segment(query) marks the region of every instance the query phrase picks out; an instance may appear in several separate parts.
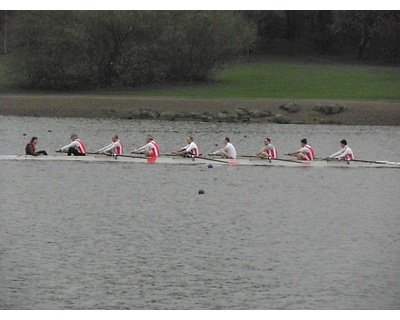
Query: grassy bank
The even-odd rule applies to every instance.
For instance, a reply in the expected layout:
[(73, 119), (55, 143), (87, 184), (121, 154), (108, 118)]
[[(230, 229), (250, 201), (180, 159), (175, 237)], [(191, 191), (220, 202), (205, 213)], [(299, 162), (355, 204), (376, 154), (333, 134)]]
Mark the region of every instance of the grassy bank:
[[(355, 64), (322, 63), (305, 61), (295, 61), (271, 59), (262, 59), (255, 62), (240, 62), (232, 64), (222, 70), (216, 71), (214, 81), (206, 84), (174, 86), (167, 86), (118, 91), (101, 91), (101, 94), (110, 94), (143, 96), (147, 97), (202, 98), (247, 98), (288, 99), (310, 99), (381, 100), (400, 100), (400, 67), (376, 66), (370, 66)], [(14, 93), (23, 92), (12, 88), (13, 84), (12, 76), (6, 67), (8, 56), (0, 56), (0, 92), (6, 93), (11, 91)], [(89, 94), (96, 94), (99, 92), (92, 92)]]
[[(10, 74), (4, 64), (4, 56), (0, 60), (0, 115), (70, 117), (113, 118), (136, 119), (142, 109), (149, 109), (158, 112), (162, 118), (170, 118), (171, 113), (187, 113), (208, 114), (218, 120), (218, 113), (237, 112), (238, 108), (244, 107), (250, 111), (261, 112), (270, 112), (276, 115), (283, 115), (289, 123), (334, 123), (350, 125), (400, 125), (400, 68), (306, 62), (298, 62), (269, 60), (247, 63), (236, 63), (217, 73), (213, 83), (197, 85), (174, 86), (118, 91), (103, 90), (92, 92), (71, 92), (67, 93), (43, 92), (28, 92), (13, 88)], [(315, 105), (333, 105), (338, 104), (345, 106), (345, 112), (327, 116), (314, 110)], [(289, 113), (279, 108), (283, 103), (294, 102), (302, 107), (299, 113)], [(259, 121), (268, 121), (264, 118)]]
[(291, 62), (277, 61), (263, 61), (252, 63), (239, 63), (216, 73), (215, 83), (196, 86), (171, 87), (148, 90), (137, 90), (136, 94), (147, 96), (187, 97), (208, 98), (260, 98), (283, 99), (341, 99), (358, 100), (362, 99), (375, 100), (400, 100), (400, 68), (353, 65)]

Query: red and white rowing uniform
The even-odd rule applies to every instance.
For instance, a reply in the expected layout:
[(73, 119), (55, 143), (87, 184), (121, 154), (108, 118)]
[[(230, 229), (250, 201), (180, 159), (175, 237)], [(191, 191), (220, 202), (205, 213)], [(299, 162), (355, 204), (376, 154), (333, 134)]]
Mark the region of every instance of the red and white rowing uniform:
[(197, 144), (192, 141), (192, 142), (183, 148), (182, 149), (182, 150), (188, 152), (186, 153), (194, 155), (198, 156), (199, 154), (199, 149), (197, 145)]
[(315, 154), (313, 148), (309, 145), (307, 144), (298, 151), (302, 153), (303, 153), (306, 158), (310, 161), (314, 160), (315, 156)]
[(267, 154), (269, 158), (273, 158), (274, 159), (278, 157), (278, 152), (276, 148), (271, 144), (269, 143), (270, 144), (266, 145), (265, 150), (264, 148), (263, 152), (267, 153)]
[(106, 153), (119, 154), (123, 154), (124, 152), (124, 147), (121, 141), (119, 139), (115, 142), (114, 142), (107, 146), (99, 150), (99, 152)]
[(346, 145), (346, 146), (337, 152), (331, 155), (330, 158), (334, 158), (337, 159), (342, 158), (347, 160), (350, 159), (355, 159), (354, 155), (351, 149), (351, 148)]
[(75, 148), (78, 152), (82, 154), (86, 154), (86, 147), (84, 143), (80, 139), (76, 139), (69, 144), (61, 148), (61, 150), (62, 152), (67, 151), (70, 147)]
[(136, 150), (137, 152), (141, 152), (145, 150), (149, 150), (151, 152), (151, 156), (154, 156), (159, 157), (160, 155), (160, 150), (158, 145), (155, 141), (151, 141), (144, 146)]

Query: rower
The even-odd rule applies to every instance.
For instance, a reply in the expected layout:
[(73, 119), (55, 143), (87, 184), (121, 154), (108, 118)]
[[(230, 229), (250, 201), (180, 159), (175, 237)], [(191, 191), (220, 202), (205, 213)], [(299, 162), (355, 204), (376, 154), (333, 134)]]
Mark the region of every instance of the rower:
[(186, 140), (188, 144), (180, 150), (176, 151), (175, 154), (180, 155), (185, 157), (189, 157), (200, 156), (199, 151), (199, 149), (197, 145), (193, 140), (192, 136), (188, 136)]
[(26, 151), (26, 155), (31, 155), (36, 156), (43, 155), (47, 155), (47, 152), (43, 150), (37, 151), (37, 152), (35, 151), (37, 143), (38, 143), (38, 139), (35, 135), (34, 137), (32, 137), (29, 143), (27, 143), (25, 150)]
[(210, 154), (208, 155), (221, 155), (221, 158), (230, 159), (236, 159), (237, 155), (237, 153), (235, 147), (230, 143), (230, 139), (227, 137), (226, 137), (223, 142), (224, 143), (224, 147), (221, 149)]
[(313, 148), (309, 145), (307, 143), (307, 139), (303, 138), (301, 141), (301, 144), (302, 148), (295, 152), (291, 153), (287, 153), (287, 155), (292, 156), (296, 156), (298, 160), (303, 160), (310, 161), (314, 160), (315, 156), (315, 154)]
[(85, 145), (82, 140), (78, 139), (78, 137), (76, 134), (72, 134), (71, 137), (70, 136), (72, 142), (69, 144), (63, 147), (58, 151), (61, 152), (67, 152), (69, 157), (72, 154), (76, 156), (85, 156), (86, 154), (86, 149)]
[(154, 141), (152, 136), (148, 135), (146, 138), (146, 140), (147, 144), (139, 148), (132, 151), (130, 152), (133, 153), (145, 153), (143, 154), (147, 157), (159, 157), (160, 155), (160, 150), (158, 144)]
[(340, 144), (342, 148), (337, 152), (331, 155), (326, 159), (328, 160), (334, 159), (343, 160), (354, 160), (355, 158), (351, 148), (347, 145), (347, 141), (344, 139), (340, 141)]
[(112, 143), (100, 149), (97, 153), (108, 154), (122, 154), (124, 153), (124, 149), (123, 145), (121, 141), (118, 137), (118, 135), (114, 135), (113, 137), (112, 135)]
[(253, 155), (255, 157), (265, 158), (272, 159), (276, 159), (278, 156), (278, 152), (276, 148), (271, 143), (271, 139), (267, 137), (264, 140), (265, 147)]

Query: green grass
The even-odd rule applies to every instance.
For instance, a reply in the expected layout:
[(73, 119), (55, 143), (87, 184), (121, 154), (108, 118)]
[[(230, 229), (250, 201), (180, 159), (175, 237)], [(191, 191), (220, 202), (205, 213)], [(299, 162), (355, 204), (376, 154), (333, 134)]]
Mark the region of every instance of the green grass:
[[(265, 60), (263, 61), (233, 64), (221, 71), (216, 72), (213, 83), (194, 85), (166, 86), (150, 89), (136, 89), (132, 91), (108, 92), (101, 91), (102, 94), (132, 95), (150, 97), (224, 98), (270, 98), (277, 99), (281, 98), (288, 99), (341, 99), (394, 100), (400, 100), (400, 67), (374, 66), (343, 64), (325, 62), (321, 63), (296, 61), (292, 62), (281, 60)], [(7, 57), (0, 56), (0, 92), (12, 91), (12, 77), (5, 66)]]
[(343, 99), (400, 100), (400, 68), (351, 65), (304, 63), (272, 62), (274, 63), (240, 63), (217, 73), (214, 83), (207, 85), (174, 87), (168, 88), (140, 91), (136, 93), (148, 96), (194, 97), (246, 98), (278, 98), (301, 99)]

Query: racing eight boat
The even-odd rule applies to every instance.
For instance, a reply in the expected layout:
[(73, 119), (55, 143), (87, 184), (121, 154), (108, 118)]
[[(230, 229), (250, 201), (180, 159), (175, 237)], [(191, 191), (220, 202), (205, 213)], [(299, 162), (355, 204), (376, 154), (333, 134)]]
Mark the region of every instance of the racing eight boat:
[[(311, 161), (304, 161), (289, 159), (263, 159), (252, 157), (239, 157), (236, 159), (225, 159), (209, 157), (202, 157), (198, 156), (190, 157), (185, 157), (174, 155), (160, 155), (153, 164), (180, 165), (208, 165), (212, 164), (217, 165), (242, 166), (262, 166), (266, 167), (271, 166), (294, 167), (316, 167), (365, 168), (400, 168), (400, 162), (386, 161), (354, 160), (341, 161), (339, 160), (333, 160), (329, 161), (322, 159)], [(127, 163), (148, 163), (148, 159), (140, 155), (104, 155), (104, 154), (80, 156), (69, 156), (62, 154), (57, 155), (43, 155), (39, 156), (23, 155), (0, 155), (0, 161), (69, 161), (84, 162)]]

